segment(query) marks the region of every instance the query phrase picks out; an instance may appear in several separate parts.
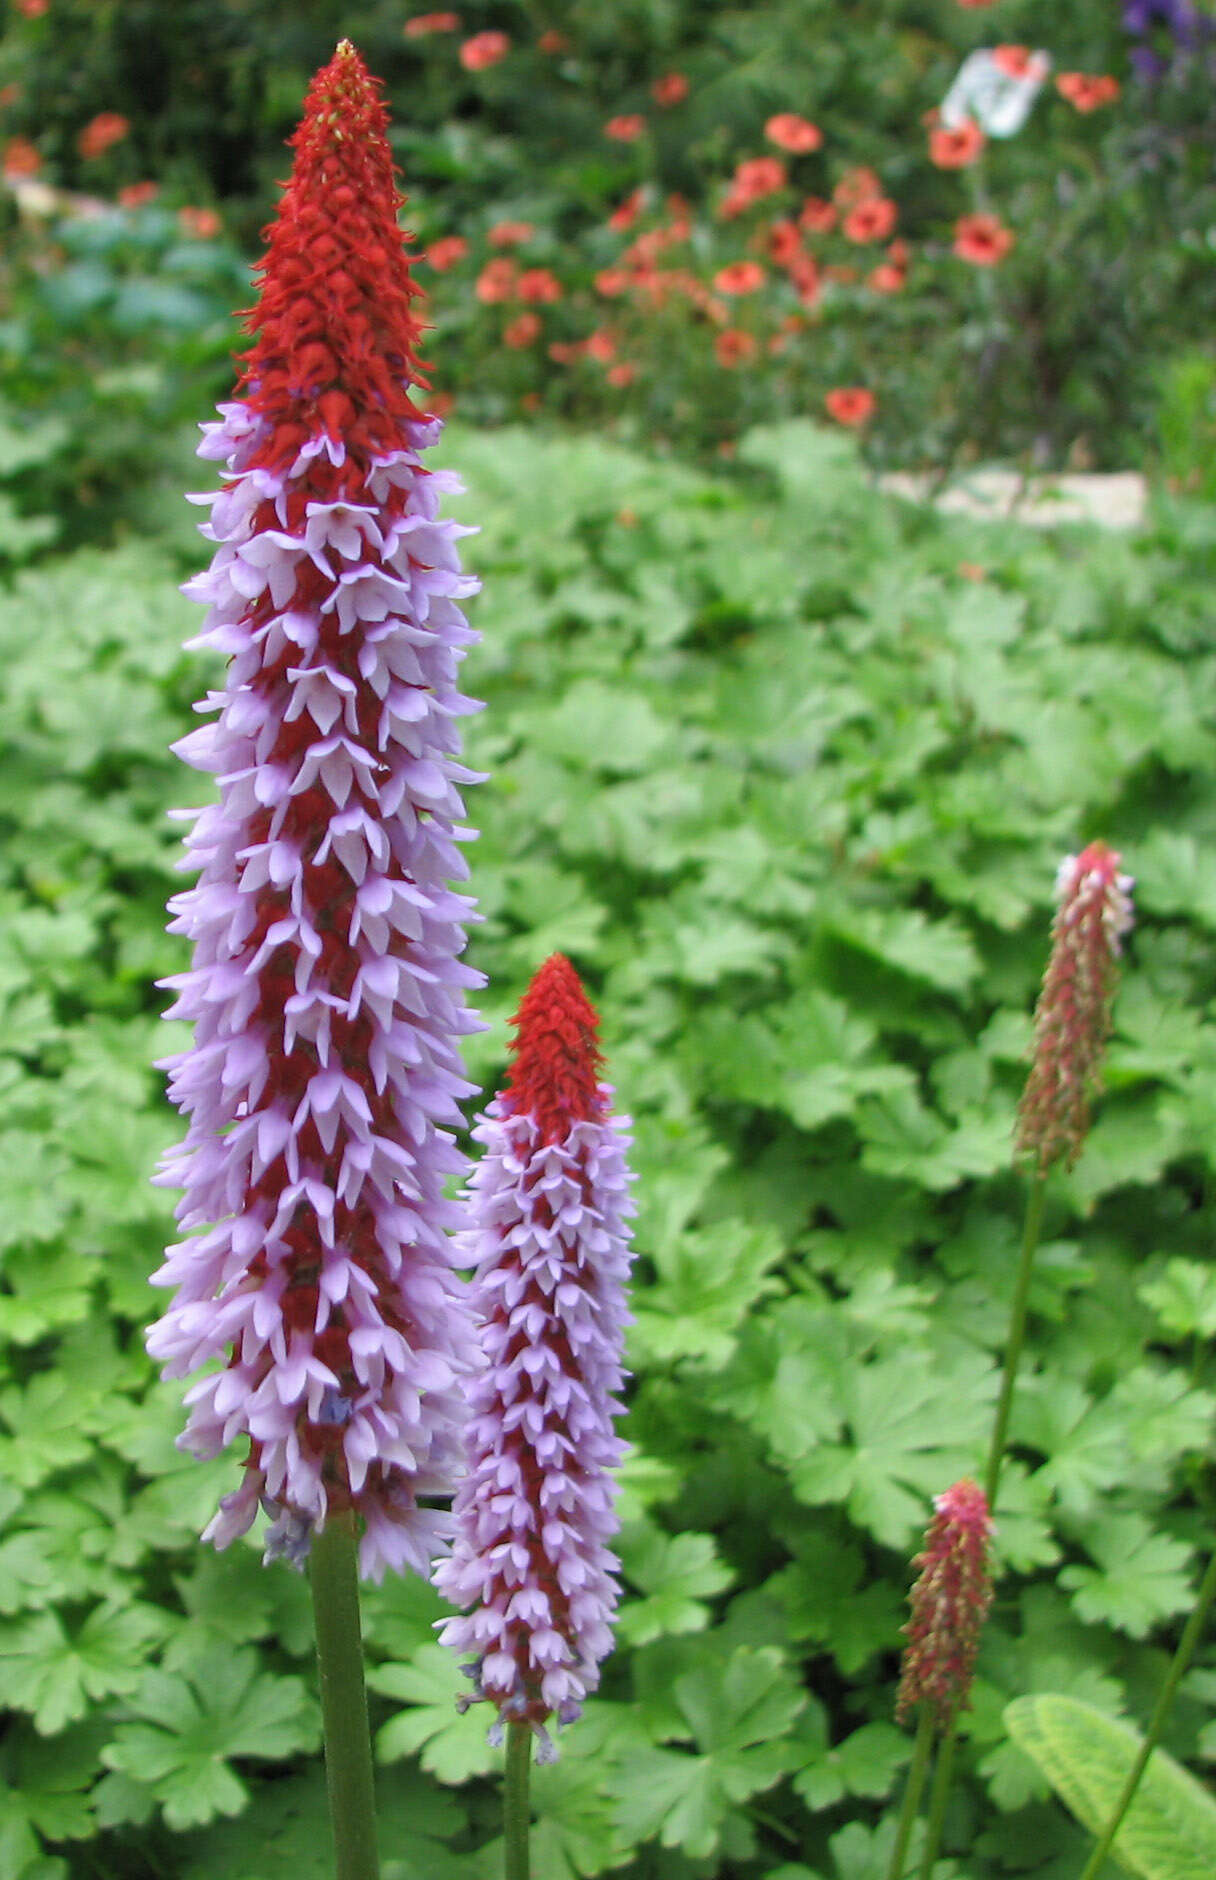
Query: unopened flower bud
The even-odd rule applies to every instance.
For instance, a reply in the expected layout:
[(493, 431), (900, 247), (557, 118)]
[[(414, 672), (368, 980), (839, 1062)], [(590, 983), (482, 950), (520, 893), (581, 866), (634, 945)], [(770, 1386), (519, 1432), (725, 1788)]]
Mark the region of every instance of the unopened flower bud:
[(908, 1640), (904, 1653), (895, 1714), (901, 1722), (922, 1701), (930, 1706), (938, 1731), (946, 1729), (956, 1712), (967, 1705), (982, 1629), (991, 1601), (990, 1540), (993, 1530), (985, 1493), (975, 1482), (965, 1478), (935, 1498), (935, 1515), (927, 1531), (924, 1549), (913, 1563), (922, 1570), (910, 1593), (911, 1621), (903, 1628)]
[(1121, 939), (1132, 926), (1131, 877), (1119, 872), (1120, 854), (1100, 842), (1093, 842), (1078, 855), (1064, 858), (1057, 879), (1059, 903), (1053, 924), (1053, 945), (1036, 1010), (1032, 1064), (1019, 1111), (1016, 1141), (1017, 1154), (1032, 1157), (1042, 1175), (1061, 1157), (1070, 1168), (1076, 1163), (1089, 1128), (1091, 1099), (1098, 1085), (1100, 1065), (1109, 1034)]

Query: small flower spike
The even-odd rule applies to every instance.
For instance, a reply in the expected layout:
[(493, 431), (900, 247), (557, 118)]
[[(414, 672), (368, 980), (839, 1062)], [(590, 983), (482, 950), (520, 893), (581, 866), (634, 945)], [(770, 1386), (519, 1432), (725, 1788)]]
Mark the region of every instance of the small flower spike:
[(562, 1724), (575, 1720), (612, 1642), (611, 1623), (617, 1602), (616, 1561), (606, 1543), (617, 1527), (611, 1471), (624, 1450), (615, 1434), (628, 1275), (626, 1123), (609, 1115), (610, 1086), (599, 1081), (598, 1020), (569, 961), (555, 954), (537, 972), (514, 1021), (518, 1033), (508, 1085), (473, 1132), (485, 1148), (472, 1180), (474, 1290), (489, 1367), (472, 1385), (468, 1475), (456, 1497), (457, 1534), (453, 1554), (436, 1568), (435, 1584), (453, 1604), (474, 1610), (442, 1624), (441, 1641), (476, 1661), (465, 1668), (475, 1687), (461, 1707), (485, 1698), (500, 1711), (490, 1737), (500, 1741), (504, 1722), (527, 1722), (539, 1739), (538, 1761), (557, 1754), (543, 1726), (554, 1712)]
[(159, 1181), (186, 1191), (176, 1213), (185, 1234), (154, 1278), (177, 1293), (147, 1341), (169, 1378), (197, 1373), (183, 1446), (205, 1457), (245, 1440), (243, 1484), (226, 1497), (204, 1535), (222, 1548), (249, 1528), (261, 1503), (271, 1519), (266, 1555), (301, 1563), (328, 1515), (355, 1511), (365, 1576), (409, 1567), (426, 1574), (449, 1521), (420, 1498), (451, 1494), (462, 1456), (463, 1380), (479, 1357), (448, 1234), (458, 1215), (442, 1187), (465, 1166), (451, 1138), (466, 1084), (456, 1041), (478, 1025), (461, 1000), (481, 978), (459, 962), (470, 901), (445, 884), (465, 875), (457, 720), (475, 708), (456, 688), (457, 666), (472, 636), (457, 603), (478, 585), (459, 571), (456, 524), (436, 519), (439, 494), (460, 484), (419, 461), (441, 427), (412, 404), (418, 331), (382, 101), (348, 41), (312, 83), (266, 256), (240, 394), (205, 431), (200, 454), (228, 466), (204, 533), (218, 545), (211, 567), (185, 590), (210, 610), (195, 644), (229, 656), (225, 687), (201, 706), (219, 716), (174, 747), (190, 766), (218, 774), (218, 802), (198, 813), (183, 866), (200, 869), (198, 884), (171, 901), (172, 930), (193, 940), (193, 966), (168, 982), (180, 995), (169, 1015), (194, 1021), (193, 1048), (166, 1061), (172, 1100), (189, 1118), (186, 1142), (168, 1155)]
[(1064, 858), (1057, 877), (1058, 908), (1053, 924), (1053, 944), (1036, 1011), (1032, 1064), (1019, 1111), (1016, 1145), (1018, 1154), (1033, 1159), (1042, 1175), (1061, 1157), (1070, 1169), (1079, 1157), (1090, 1123), (1090, 1102), (1098, 1083), (1101, 1062), (1111, 1027), (1111, 1006), (1117, 982), (1121, 940), (1132, 926), (1131, 877), (1119, 872), (1120, 854), (1101, 842), (1093, 842), (1078, 855)]
[(957, 1711), (967, 1707), (982, 1628), (993, 1598), (989, 1554), (993, 1527), (983, 1489), (966, 1478), (935, 1498), (935, 1515), (927, 1531), (924, 1550), (913, 1563), (922, 1570), (910, 1593), (911, 1619), (903, 1629), (907, 1636), (895, 1714), (901, 1723), (920, 1702), (929, 1704), (938, 1731), (946, 1730)]

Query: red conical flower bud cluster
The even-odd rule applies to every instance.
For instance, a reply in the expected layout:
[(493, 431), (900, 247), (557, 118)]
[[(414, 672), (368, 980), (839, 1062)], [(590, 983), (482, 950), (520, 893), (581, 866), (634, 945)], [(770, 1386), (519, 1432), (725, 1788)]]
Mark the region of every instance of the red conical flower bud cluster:
[(904, 1629), (909, 1641), (905, 1649), (895, 1714), (901, 1722), (921, 1701), (930, 1705), (938, 1730), (945, 1730), (958, 1709), (966, 1708), (982, 1629), (993, 1596), (989, 1556), (993, 1526), (984, 1492), (976, 1483), (966, 1478), (935, 1498), (935, 1515), (926, 1534), (924, 1551), (915, 1558), (921, 1573), (910, 1593), (911, 1619)]
[(1059, 904), (1053, 925), (1053, 945), (1036, 1011), (1032, 1066), (1019, 1110), (1016, 1151), (1034, 1159), (1041, 1175), (1062, 1157), (1069, 1168), (1077, 1161), (1090, 1125), (1090, 1100), (1097, 1086), (1101, 1061), (1111, 1027), (1111, 1012), (1121, 940), (1132, 924), (1131, 878), (1119, 872), (1120, 854), (1101, 842), (1093, 842), (1078, 855), (1064, 858), (1057, 879)]

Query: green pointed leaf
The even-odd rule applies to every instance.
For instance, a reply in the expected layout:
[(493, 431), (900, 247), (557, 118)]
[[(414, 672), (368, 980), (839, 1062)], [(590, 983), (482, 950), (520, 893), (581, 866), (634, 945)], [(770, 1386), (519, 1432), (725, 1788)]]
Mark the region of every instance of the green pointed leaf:
[[(1005, 1721), (1015, 1741), (1032, 1756), (1077, 1818), (1095, 1837), (1106, 1826), (1142, 1739), (1131, 1726), (1114, 1720), (1089, 1705), (1063, 1695), (1047, 1694), (1016, 1699), (1005, 1711)], [(1112, 1850), (1112, 1858), (1138, 1880), (1209, 1880), (1216, 1867), (1216, 1803), (1181, 1766), (1159, 1748), (1154, 1750)]]

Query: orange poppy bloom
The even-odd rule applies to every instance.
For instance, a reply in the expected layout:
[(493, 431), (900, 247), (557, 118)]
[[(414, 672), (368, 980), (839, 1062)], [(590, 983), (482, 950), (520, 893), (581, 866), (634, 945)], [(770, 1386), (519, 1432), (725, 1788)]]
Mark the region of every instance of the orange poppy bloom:
[(823, 136), (818, 127), (808, 120), (794, 113), (780, 113), (770, 118), (765, 125), (765, 136), (777, 146), (793, 154), (805, 154), (822, 146)]
[(863, 425), (873, 414), (876, 403), (874, 396), (868, 389), (859, 387), (833, 389), (825, 396), (825, 406), (829, 415), (837, 422), (846, 426), (855, 427)]

